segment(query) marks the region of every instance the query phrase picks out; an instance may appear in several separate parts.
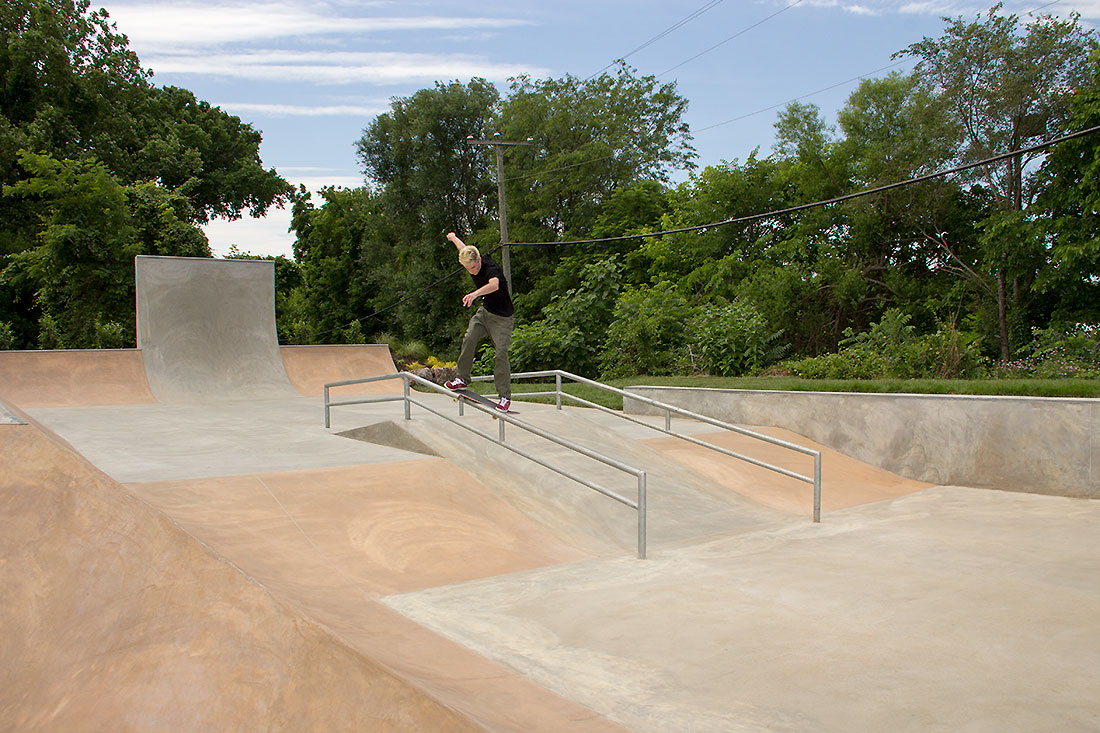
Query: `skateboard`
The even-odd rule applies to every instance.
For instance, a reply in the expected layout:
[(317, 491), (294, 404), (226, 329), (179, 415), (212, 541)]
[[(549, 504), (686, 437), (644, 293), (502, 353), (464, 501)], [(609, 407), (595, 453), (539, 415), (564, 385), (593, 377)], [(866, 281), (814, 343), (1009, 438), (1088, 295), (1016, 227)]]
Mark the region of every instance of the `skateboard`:
[[(451, 390), (453, 394), (458, 395), (454, 398), (456, 402), (461, 397), (473, 402), (476, 402), (490, 408), (495, 412), (502, 412), (495, 407), (497, 403), (478, 393), (465, 389)], [(518, 414), (518, 412), (510, 408), (505, 414)]]

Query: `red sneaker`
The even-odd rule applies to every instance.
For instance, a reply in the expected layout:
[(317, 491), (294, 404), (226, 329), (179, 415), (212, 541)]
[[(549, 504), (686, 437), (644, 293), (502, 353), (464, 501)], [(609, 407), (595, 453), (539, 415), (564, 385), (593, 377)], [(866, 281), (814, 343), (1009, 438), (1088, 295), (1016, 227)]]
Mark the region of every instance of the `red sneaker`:
[(444, 383), (444, 387), (450, 390), (454, 391), (466, 389), (468, 385), (460, 377), (455, 379)]
[(497, 404), (495, 408), (503, 412), (507, 412), (510, 408), (511, 400), (506, 397), (501, 397)]

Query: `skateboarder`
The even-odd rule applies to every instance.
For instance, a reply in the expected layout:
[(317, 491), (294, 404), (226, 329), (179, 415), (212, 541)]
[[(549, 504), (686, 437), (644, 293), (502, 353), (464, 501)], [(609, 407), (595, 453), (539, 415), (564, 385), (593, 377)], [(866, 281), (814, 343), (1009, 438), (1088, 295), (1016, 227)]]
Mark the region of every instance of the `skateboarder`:
[(445, 387), (452, 390), (465, 389), (470, 381), (472, 368), (479, 342), (487, 336), (492, 340), (495, 352), (494, 381), (499, 398), (496, 408), (507, 413), (510, 406), (510, 365), (508, 353), (513, 326), (514, 309), (509, 290), (509, 285), (500, 266), (487, 255), (481, 255), (476, 247), (466, 245), (453, 231), (445, 237), (456, 246), (460, 262), (471, 275), (476, 288), (462, 297), (462, 305), (470, 307), (478, 297), (482, 298), (481, 304), (470, 319), (458, 359), (456, 379), (445, 383)]

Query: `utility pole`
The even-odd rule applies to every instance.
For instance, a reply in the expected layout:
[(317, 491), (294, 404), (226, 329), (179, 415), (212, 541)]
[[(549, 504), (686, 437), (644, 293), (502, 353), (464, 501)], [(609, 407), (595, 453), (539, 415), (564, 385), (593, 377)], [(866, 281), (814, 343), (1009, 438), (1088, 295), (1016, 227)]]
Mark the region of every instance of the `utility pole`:
[(510, 259), (507, 228), (507, 216), (503, 170), (503, 152), (505, 147), (533, 145), (533, 139), (528, 137), (526, 141), (508, 141), (500, 140), (500, 133), (495, 133), (492, 139), (476, 139), (472, 136), (467, 136), (467, 142), (472, 145), (489, 145), (494, 147), (496, 162), (496, 175), (498, 191), (498, 213), (502, 253), (502, 266), (510, 291), (514, 289), (510, 268)]

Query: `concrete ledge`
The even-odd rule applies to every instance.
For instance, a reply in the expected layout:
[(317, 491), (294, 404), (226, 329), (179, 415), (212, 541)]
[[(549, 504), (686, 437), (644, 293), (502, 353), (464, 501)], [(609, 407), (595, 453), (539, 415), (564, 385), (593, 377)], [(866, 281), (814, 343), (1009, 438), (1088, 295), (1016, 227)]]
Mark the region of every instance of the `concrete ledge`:
[[(856, 458), (909, 478), (942, 485), (960, 485), (1087, 498), (1100, 499), (1100, 400), (1087, 399), (895, 394), (796, 392), (629, 386), (628, 391), (734, 424), (784, 427)], [(623, 410), (638, 414), (656, 414), (654, 408), (625, 397)]]

